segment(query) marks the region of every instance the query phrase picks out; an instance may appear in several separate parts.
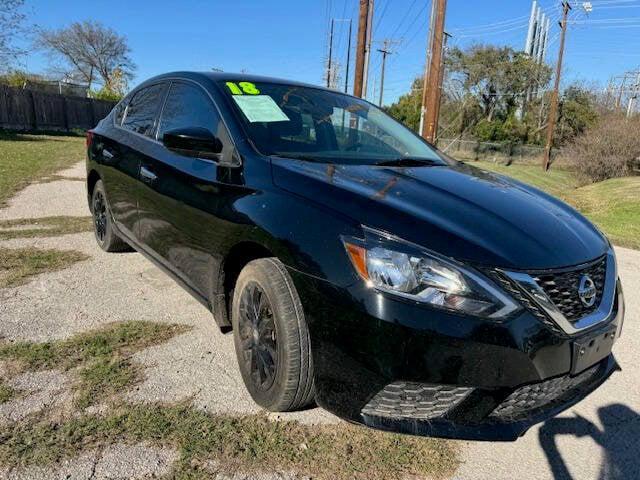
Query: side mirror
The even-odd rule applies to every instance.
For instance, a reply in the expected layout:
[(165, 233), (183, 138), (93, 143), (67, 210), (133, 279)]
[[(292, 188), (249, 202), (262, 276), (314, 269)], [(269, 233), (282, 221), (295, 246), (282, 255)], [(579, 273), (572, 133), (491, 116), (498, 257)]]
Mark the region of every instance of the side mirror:
[(162, 142), (166, 148), (178, 154), (191, 157), (214, 159), (218, 159), (222, 151), (223, 147), (222, 142), (206, 128), (198, 127), (191, 127), (172, 130), (165, 133), (162, 138)]

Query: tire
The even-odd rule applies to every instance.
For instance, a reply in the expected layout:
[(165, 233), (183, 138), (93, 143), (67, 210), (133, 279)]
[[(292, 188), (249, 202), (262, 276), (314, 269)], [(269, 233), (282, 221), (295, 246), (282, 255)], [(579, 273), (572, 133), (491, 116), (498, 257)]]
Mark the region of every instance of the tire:
[(241, 374), (246, 387), (255, 402), (266, 410), (280, 412), (299, 410), (314, 402), (313, 369), (309, 333), (300, 299), (288, 273), (280, 261), (274, 258), (263, 258), (248, 263), (241, 272), (235, 286), (232, 308), (232, 323), (236, 353)]
[(132, 250), (130, 246), (115, 233), (112, 223), (112, 218), (102, 180), (99, 180), (95, 185), (92, 193), (91, 206), (91, 211), (93, 219), (94, 233), (97, 242), (101, 249), (107, 252), (123, 252)]

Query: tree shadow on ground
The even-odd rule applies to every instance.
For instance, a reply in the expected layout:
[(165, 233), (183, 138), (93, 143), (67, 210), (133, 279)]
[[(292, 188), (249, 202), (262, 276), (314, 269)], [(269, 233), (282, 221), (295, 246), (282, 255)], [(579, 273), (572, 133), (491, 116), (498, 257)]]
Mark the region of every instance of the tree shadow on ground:
[(598, 409), (598, 414), (602, 429), (597, 426), (589, 420), (579, 415), (571, 418), (555, 418), (546, 422), (539, 431), (539, 441), (545, 453), (555, 480), (574, 480), (558, 448), (556, 438), (563, 435), (572, 435), (579, 438), (589, 436), (603, 449), (603, 458), (598, 476), (598, 480), (616, 480), (640, 478), (640, 415), (628, 406), (621, 404), (611, 404)]

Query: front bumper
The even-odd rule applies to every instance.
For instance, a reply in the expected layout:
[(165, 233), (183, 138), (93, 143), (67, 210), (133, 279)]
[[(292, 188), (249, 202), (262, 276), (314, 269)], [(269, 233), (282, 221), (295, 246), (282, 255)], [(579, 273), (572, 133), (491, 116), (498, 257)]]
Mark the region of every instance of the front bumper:
[(449, 438), (484, 440), (515, 440), (532, 426), (572, 406), (597, 388), (619, 368), (612, 354), (576, 372), (575, 344), (588, 338), (619, 336), (622, 326), (624, 305), (620, 288), (616, 305), (609, 320), (577, 336), (564, 335), (525, 310), (515, 317), (500, 323), (431, 310), (421, 305), (376, 292), (357, 284), (345, 290), (290, 269), (303, 304), (311, 335), (317, 403), (322, 407), (345, 419), (388, 431)]

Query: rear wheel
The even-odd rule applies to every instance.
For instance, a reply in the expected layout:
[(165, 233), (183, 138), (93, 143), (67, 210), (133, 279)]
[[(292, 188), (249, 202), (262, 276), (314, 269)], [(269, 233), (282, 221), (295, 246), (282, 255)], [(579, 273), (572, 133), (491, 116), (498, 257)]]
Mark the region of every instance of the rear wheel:
[(234, 290), (232, 317), (236, 353), (242, 377), (247, 389), (257, 404), (270, 411), (290, 411), (300, 409), (312, 403), (314, 395), (313, 380), (313, 370), (309, 334), (301, 303), (292, 281), (282, 263), (273, 257), (251, 261), (241, 272)]
[(94, 187), (91, 204), (91, 211), (93, 218), (95, 238), (100, 248), (107, 252), (117, 252), (130, 251), (131, 247), (117, 235), (113, 228), (111, 215), (107, 201), (103, 183), (100, 179)]

